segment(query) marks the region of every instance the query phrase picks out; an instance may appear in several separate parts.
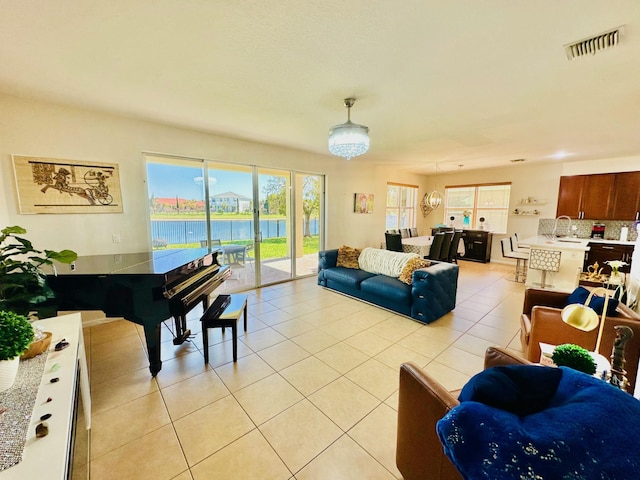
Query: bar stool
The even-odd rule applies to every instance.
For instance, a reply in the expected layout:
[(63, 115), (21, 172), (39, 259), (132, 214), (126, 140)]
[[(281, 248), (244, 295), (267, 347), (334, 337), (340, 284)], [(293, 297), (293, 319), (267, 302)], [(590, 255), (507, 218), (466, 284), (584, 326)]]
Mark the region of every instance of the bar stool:
[(511, 243), (509, 238), (503, 238), (501, 241), (501, 246), (502, 254), (504, 258), (510, 258), (516, 260), (516, 268), (514, 277), (514, 281), (519, 282), (525, 282), (527, 273), (527, 265), (529, 258), (529, 254), (524, 253), (520, 252), (514, 252), (511, 247)]
[(552, 250), (542, 249), (531, 247), (529, 255), (529, 268), (532, 269), (541, 271), (541, 279), (540, 286), (543, 290), (546, 285), (546, 276), (547, 272), (558, 272), (560, 267), (561, 252), (557, 250)]
[(232, 331), (233, 353), (233, 361), (237, 362), (237, 322), (242, 314), (244, 314), (244, 331), (247, 332), (247, 294), (233, 294), (225, 296), (221, 295), (218, 297), (230, 297), (230, 301), (220, 310), (221, 305), (214, 302), (204, 313), (201, 319), (203, 340), (204, 360), (206, 365), (209, 361), (208, 328), (222, 328), (223, 334), (226, 327), (231, 327)]

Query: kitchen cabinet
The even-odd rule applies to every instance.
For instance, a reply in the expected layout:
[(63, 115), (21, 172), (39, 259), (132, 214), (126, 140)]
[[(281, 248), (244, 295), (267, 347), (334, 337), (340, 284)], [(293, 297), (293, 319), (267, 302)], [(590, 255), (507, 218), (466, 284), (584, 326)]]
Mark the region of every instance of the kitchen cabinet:
[(612, 210), (609, 219), (620, 220), (625, 220), (636, 221), (640, 220), (640, 172), (626, 172), (615, 174), (615, 180), (613, 189)]
[(620, 272), (628, 273), (630, 269), (631, 260), (634, 249), (634, 245), (628, 245), (609, 243), (590, 242), (588, 245), (590, 249), (586, 254), (583, 271), (587, 271), (587, 267), (597, 262), (602, 269), (602, 273), (609, 275), (611, 272), (611, 267), (605, 264), (606, 261), (619, 260), (626, 262), (629, 265), (620, 268)]
[(491, 248), (492, 244), (492, 236), (491, 232), (480, 230), (463, 230), (462, 238), (464, 243), (465, 251), (464, 256), (460, 257), (463, 260), (468, 260), (486, 263), (490, 261)]
[(575, 219), (609, 219), (615, 182), (615, 174), (598, 174), (590, 175), (562, 176), (560, 182), (557, 211), (557, 216), (566, 215)]

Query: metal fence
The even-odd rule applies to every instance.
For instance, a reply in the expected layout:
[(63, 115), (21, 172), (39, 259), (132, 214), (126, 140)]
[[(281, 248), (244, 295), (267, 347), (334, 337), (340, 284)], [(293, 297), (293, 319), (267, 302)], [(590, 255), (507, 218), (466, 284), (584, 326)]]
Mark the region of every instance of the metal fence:
[[(160, 242), (164, 244), (181, 244), (196, 243), (206, 239), (206, 220), (151, 220), (152, 239), (154, 243)], [(210, 220), (212, 239), (218, 239), (225, 241), (254, 240), (254, 224), (252, 220), (236, 220), (226, 219), (224, 220)], [(260, 229), (263, 239), (285, 237), (287, 233), (287, 223), (285, 219), (260, 220)], [(318, 219), (310, 219), (310, 230), (312, 235), (318, 235)]]

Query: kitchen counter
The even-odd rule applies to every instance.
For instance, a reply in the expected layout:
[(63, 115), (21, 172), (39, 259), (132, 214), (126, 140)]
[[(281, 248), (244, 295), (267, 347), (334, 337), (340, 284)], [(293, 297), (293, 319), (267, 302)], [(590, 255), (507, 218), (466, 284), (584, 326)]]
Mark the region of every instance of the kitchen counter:
[(518, 245), (522, 247), (534, 247), (560, 249), (570, 251), (575, 250), (583, 252), (589, 250), (588, 244), (592, 239), (585, 239), (569, 237), (564, 237), (554, 238), (550, 236), (540, 235), (529, 237), (519, 241)]

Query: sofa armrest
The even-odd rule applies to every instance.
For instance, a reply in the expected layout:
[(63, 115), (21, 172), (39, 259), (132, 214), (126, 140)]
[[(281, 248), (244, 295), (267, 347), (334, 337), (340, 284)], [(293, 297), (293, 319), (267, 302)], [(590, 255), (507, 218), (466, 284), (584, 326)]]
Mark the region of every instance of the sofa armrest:
[(338, 249), (328, 250), (318, 252), (319, 257), (318, 268), (319, 271), (325, 269), (335, 267), (337, 266)]
[(505, 348), (494, 346), (488, 348), (485, 353), (484, 362), (484, 367), (485, 369), (497, 366), (504, 366), (518, 364), (527, 365), (533, 363), (512, 352)]
[(413, 272), (411, 290), (412, 301), (411, 308), (411, 317), (424, 323), (430, 323), (434, 321), (455, 308), (457, 291), (457, 284), (459, 272), (459, 265), (443, 262), (434, 264), (423, 269), (419, 269)]
[(531, 320), (528, 314), (523, 313), (520, 317), (520, 338), (522, 350), (524, 357), (528, 359), (528, 352), (530, 343), (531, 325)]
[(400, 365), (400, 378), (396, 459), (396, 464), (404, 479), (409, 480), (462, 479), (460, 475), (445, 455), (441, 444), (437, 436), (435, 425), (449, 410), (458, 405), (458, 400), (440, 384), (429, 376), (415, 364), (410, 362)]

